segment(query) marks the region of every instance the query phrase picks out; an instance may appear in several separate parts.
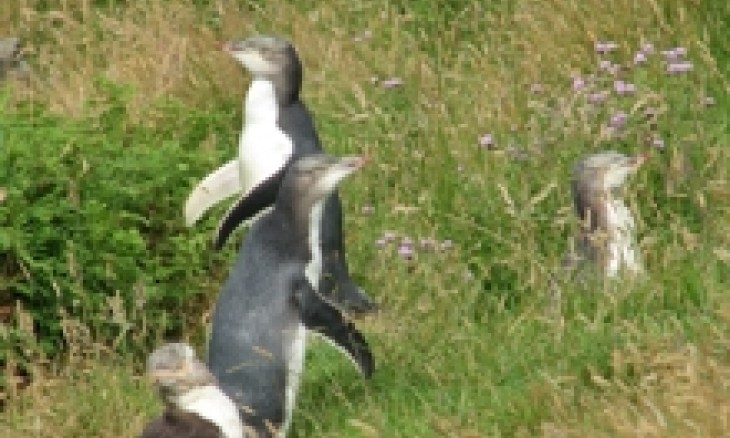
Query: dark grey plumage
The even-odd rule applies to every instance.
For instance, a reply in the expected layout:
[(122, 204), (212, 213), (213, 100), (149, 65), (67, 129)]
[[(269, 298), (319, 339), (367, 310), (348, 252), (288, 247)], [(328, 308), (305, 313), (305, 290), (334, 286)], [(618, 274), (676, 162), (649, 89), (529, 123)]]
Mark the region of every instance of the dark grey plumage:
[(304, 328), (320, 334), (346, 352), (366, 377), (371, 375), (373, 367), (373, 359), (364, 337), (342, 313), (315, 290), (319, 274), (316, 270), (316, 254), (312, 253), (310, 242), (318, 209), (339, 181), (363, 163), (357, 158), (338, 159), (322, 154), (304, 157), (294, 162), (284, 177), (273, 210), (253, 224), (245, 238), (236, 262), (216, 304), (209, 348), (209, 366), (224, 390), (240, 407), (244, 423), (253, 427), (261, 437), (272, 436), (275, 430), (286, 429), (291, 413), (298, 377), (304, 358)]

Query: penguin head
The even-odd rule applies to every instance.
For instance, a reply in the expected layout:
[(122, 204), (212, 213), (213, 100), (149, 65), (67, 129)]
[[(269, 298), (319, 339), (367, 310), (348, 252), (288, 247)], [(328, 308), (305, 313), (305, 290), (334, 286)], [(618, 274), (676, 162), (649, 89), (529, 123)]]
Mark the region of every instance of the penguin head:
[(325, 154), (317, 154), (306, 156), (296, 161), (292, 168), (293, 172), (291, 173), (295, 181), (295, 186), (308, 195), (306, 197), (315, 201), (323, 199), (332, 193), (341, 181), (363, 166), (366, 160), (362, 157), (356, 156), (336, 157)]
[(625, 184), (629, 177), (635, 173), (646, 161), (648, 156), (644, 154), (635, 156), (629, 156), (611, 151), (591, 155), (582, 160), (576, 165), (573, 176), (574, 184), (596, 191), (608, 192), (616, 190), (620, 188)]
[(158, 388), (162, 397), (166, 403), (175, 404), (178, 397), (193, 389), (215, 383), (215, 379), (204, 364), (197, 359), (191, 346), (184, 343), (169, 343), (158, 348), (149, 356), (147, 367), (149, 376)]
[(266, 77), (276, 75), (292, 69), (301, 69), (299, 58), (293, 46), (286, 40), (278, 36), (264, 35), (259, 35), (244, 40), (232, 41), (224, 44), (224, 50), (240, 63), (255, 77)]

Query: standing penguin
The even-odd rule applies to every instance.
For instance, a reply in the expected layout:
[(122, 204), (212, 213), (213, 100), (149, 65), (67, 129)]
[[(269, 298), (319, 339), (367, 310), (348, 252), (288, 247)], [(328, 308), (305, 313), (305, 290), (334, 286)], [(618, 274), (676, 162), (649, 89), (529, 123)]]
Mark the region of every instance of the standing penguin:
[(213, 376), (204, 364), (197, 360), (193, 350), (189, 345), (182, 343), (170, 343), (160, 347), (151, 354), (148, 360), (148, 375), (155, 383), (166, 406), (164, 414), (148, 424), (140, 438), (244, 438), (244, 430), (238, 411), (232, 400), (225, 395), (217, 385)]
[(631, 157), (615, 152), (610, 151), (590, 155), (578, 162), (573, 171), (572, 190), (577, 214), (582, 224), (575, 239), (575, 253), (570, 256), (567, 261), (571, 268), (582, 268), (588, 262), (606, 277), (616, 277), (623, 269), (634, 274), (644, 272), (634, 234), (635, 224), (632, 213), (624, 203), (619, 193), (629, 176), (633, 175), (646, 161), (647, 155)]
[[(209, 347), (209, 365), (224, 391), (238, 405), (244, 423), (253, 427), (261, 437), (285, 435), (291, 419), (300, 375), (304, 365), (306, 331), (319, 334), (346, 354), (367, 378), (373, 372), (373, 360), (367, 341), (340, 310), (317, 292), (322, 273), (324, 256), (318, 243), (326, 202), (340, 181), (363, 165), (363, 160), (358, 157), (335, 158), (324, 154), (313, 154), (296, 160), (286, 173), (271, 211), (253, 224), (242, 245), (237, 262), (233, 268), (216, 304)], [(243, 198), (254, 205), (259, 190), (269, 190), (265, 184), (256, 187), (251, 196)], [(240, 206), (247, 210), (249, 206), (244, 201)]]
[[(244, 104), (245, 121), (239, 144), (239, 155), (207, 176), (190, 194), (185, 204), (185, 217), (187, 225), (192, 225), (213, 205), (235, 194), (243, 196), (232, 206), (221, 221), (215, 236), (215, 247), (220, 248), (239, 225), (257, 216), (273, 204), (284, 173), (290, 164), (299, 157), (322, 152), (322, 146), (309, 111), (300, 98), (302, 82), (302, 64), (294, 46), (279, 37), (263, 35), (225, 44), (224, 49), (254, 76)], [(347, 310), (356, 313), (367, 313), (376, 309), (374, 302), (350, 277), (346, 262), (343, 238), (342, 207), (338, 195), (334, 192), (325, 203), (320, 235), (324, 265), (321, 292)], [(258, 185), (264, 185), (261, 190), (253, 191)], [(251, 202), (251, 196), (259, 197)]]

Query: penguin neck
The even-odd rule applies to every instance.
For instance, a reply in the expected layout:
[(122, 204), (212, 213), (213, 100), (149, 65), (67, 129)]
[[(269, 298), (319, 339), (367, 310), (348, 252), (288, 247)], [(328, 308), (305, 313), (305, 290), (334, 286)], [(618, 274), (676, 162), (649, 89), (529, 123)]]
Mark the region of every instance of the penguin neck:
[(245, 101), (245, 112), (247, 121), (250, 116), (255, 116), (263, 114), (270, 114), (273, 107), (277, 109), (291, 105), (299, 101), (299, 96), (301, 84), (301, 74), (297, 75), (286, 72), (281, 72), (277, 74), (254, 76), (253, 80), (249, 88)]
[(254, 78), (249, 88), (244, 104), (244, 111), (245, 115), (244, 122), (247, 125), (275, 125), (277, 121), (279, 113), (279, 104), (277, 98), (275, 84), (270, 80), (263, 78)]
[(196, 387), (177, 397), (171, 402), (173, 409), (195, 414), (202, 418), (207, 420), (216, 425), (221, 430), (223, 438), (243, 438), (243, 430), (238, 411), (234, 403), (215, 385), (207, 385)]

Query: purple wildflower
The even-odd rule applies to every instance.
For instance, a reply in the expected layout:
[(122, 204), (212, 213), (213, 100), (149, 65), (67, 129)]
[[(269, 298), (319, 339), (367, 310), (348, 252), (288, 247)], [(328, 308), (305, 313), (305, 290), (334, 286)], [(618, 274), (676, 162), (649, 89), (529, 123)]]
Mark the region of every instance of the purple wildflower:
[(400, 245), (398, 249), (398, 254), (403, 258), (407, 260), (411, 260), (412, 259), (414, 255), (414, 251), (411, 245)]
[(676, 74), (690, 72), (693, 68), (693, 64), (690, 62), (675, 62), (668, 64), (666, 69), (667, 73), (672, 74)]
[(384, 88), (389, 89), (399, 87), (403, 85), (403, 83), (402, 79), (395, 77), (393, 77), (393, 78), (382, 81), (381, 84)]
[(578, 76), (574, 76), (572, 79), (572, 87), (574, 91), (579, 92), (583, 91), (586, 87), (586, 83), (584, 79), (582, 77)]
[(641, 52), (647, 55), (653, 54), (655, 51), (654, 45), (651, 43), (644, 43), (641, 48)]
[(609, 96), (610, 93), (608, 91), (604, 90), (599, 92), (590, 94), (588, 97), (588, 101), (591, 103), (596, 104), (604, 102)]
[(624, 95), (633, 94), (636, 92), (636, 88), (634, 84), (627, 83), (621, 80), (614, 81), (614, 89), (618, 95)]
[(634, 64), (637, 65), (642, 64), (647, 62), (647, 56), (645, 52), (639, 51), (634, 56)]
[(620, 128), (624, 126), (628, 118), (627, 114), (623, 111), (619, 111), (612, 116), (609, 123), (609, 126), (615, 129), (616, 129)]
[(595, 51), (600, 54), (606, 54), (612, 52), (618, 48), (618, 46), (615, 42), (609, 41), (602, 42), (600, 41), (595, 43)]
[(683, 47), (677, 47), (669, 50), (662, 51), (662, 53), (668, 61), (674, 61), (679, 60), (687, 54), (687, 49)]
[(371, 205), (364, 205), (361, 210), (363, 214), (368, 215), (369, 215), (373, 214), (375, 210), (373, 206)]
[(490, 133), (486, 133), (479, 138), (479, 145), (484, 148), (488, 149), (494, 146), (493, 135)]

